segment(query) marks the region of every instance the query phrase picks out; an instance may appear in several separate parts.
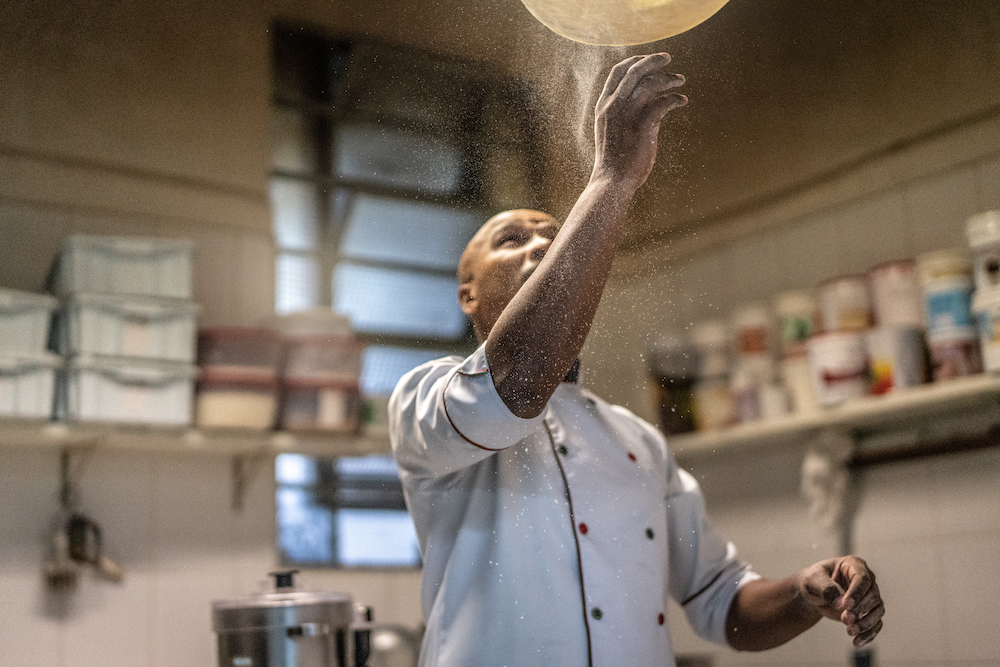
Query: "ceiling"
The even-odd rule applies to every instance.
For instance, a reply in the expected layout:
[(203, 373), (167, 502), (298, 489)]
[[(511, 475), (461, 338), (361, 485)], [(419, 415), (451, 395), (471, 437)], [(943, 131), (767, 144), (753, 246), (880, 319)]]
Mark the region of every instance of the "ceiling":
[(613, 62), (635, 53), (663, 50), (672, 53), (676, 70), (685, 74), (690, 105), (671, 114), (663, 127), (658, 165), (637, 201), (624, 246), (633, 248), (663, 242), (694, 227), (716, 225), (818, 185), (909, 144), (1000, 113), (1000, 4), (992, 0), (732, 0), (712, 18), (688, 32), (654, 44), (626, 48), (590, 47), (561, 38), (537, 22), (518, 0), (386, 0), (380, 3), (316, 0), (275, 0), (280, 13), (431, 50), (487, 62), (532, 82), (545, 106), (553, 214), (564, 215), (590, 172), (593, 106), (600, 85)]

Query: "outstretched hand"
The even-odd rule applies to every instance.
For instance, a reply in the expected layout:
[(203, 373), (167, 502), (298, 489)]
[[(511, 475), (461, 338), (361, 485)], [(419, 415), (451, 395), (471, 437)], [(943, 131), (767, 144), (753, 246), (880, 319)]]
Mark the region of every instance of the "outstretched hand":
[(882, 620), (885, 610), (874, 574), (868, 567), (865, 561), (855, 556), (845, 556), (822, 561), (802, 570), (798, 577), (799, 590), (804, 601), (811, 605), (824, 616), (839, 621), (845, 625), (848, 635), (852, 636), (854, 645), (860, 647), (870, 642), (882, 628)]
[(592, 179), (610, 178), (637, 189), (644, 183), (651, 171), (656, 157), (659, 127), (664, 116), (672, 109), (686, 105), (689, 98), (671, 90), (685, 83), (684, 76), (665, 71), (672, 58), (665, 52), (646, 56), (635, 56), (618, 63), (611, 71), (596, 106), (595, 135), (595, 161)]

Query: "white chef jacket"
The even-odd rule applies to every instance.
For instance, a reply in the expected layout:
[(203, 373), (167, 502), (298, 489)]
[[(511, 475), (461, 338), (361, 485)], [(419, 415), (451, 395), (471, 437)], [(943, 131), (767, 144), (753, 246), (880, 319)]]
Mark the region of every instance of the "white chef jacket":
[(426, 628), (419, 664), (426, 667), (637, 666), (674, 665), (666, 619), (668, 594), (681, 603), (694, 630), (705, 639), (725, 643), (725, 620), (733, 595), (746, 582), (757, 577), (707, 521), (700, 488), (692, 476), (678, 468), (660, 432), (622, 407), (610, 405), (574, 383), (561, 383), (540, 416), (526, 420), (511, 413), (495, 390), (482, 346), (468, 358), (448, 356), (417, 367), (400, 380), (389, 403), (390, 433), (408, 507), (414, 521), (423, 556), (422, 605)]

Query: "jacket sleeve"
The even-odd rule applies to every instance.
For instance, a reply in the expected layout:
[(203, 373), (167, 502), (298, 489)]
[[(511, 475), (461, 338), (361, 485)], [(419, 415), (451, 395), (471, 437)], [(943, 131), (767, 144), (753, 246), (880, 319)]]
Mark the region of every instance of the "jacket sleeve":
[(709, 522), (700, 488), (693, 476), (678, 467), (671, 455), (668, 467), (667, 519), (670, 542), (669, 560), (670, 564), (669, 583), (671, 596), (681, 605), (694, 631), (702, 638), (720, 644), (726, 644), (725, 623), (730, 605), (737, 591), (748, 582), (760, 578), (739, 556), (734, 545), (723, 538)]
[(511, 447), (541, 427), (547, 408), (539, 416), (525, 420), (510, 412), (494, 388), (483, 345), (472, 354), (464, 360), (453, 356), (433, 361), (416, 368), (403, 377), (394, 390), (389, 403), (389, 423), (392, 446), (401, 472), (419, 477), (440, 477), (472, 465), (496, 452)]

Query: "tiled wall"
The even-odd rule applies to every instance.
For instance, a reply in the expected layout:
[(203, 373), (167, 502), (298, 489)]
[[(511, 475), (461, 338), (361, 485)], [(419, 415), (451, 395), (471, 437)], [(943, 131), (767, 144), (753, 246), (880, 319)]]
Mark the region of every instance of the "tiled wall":
[[(79, 469), (79, 509), (102, 525), (106, 554), (124, 566), (127, 575), (121, 584), (104, 581), (85, 571), (73, 593), (60, 597), (47, 593), (42, 583), (42, 564), (48, 554), (48, 534), (58, 507), (59, 451), (4, 447), (0, 449), (0, 599), (5, 601), (0, 607), (0, 664), (4, 667), (52, 666), (107, 667), (208, 667), (216, 663), (210, 611), (212, 600), (233, 598), (259, 591), (269, 572), (277, 567), (274, 537), (274, 485), (272, 469), (265, 464), (251, 480), (240, 512), (231, 508), (231, 462), (227, 457), (210, 455), (158, 455), (96, 451), (73, 462)], [(350, 592), (358, 602), (373, 606), (378, 621), (416, 626), (419, 622), (419, 575), (412, 572), (302, 573), (301, 584), (314, 590)]]

